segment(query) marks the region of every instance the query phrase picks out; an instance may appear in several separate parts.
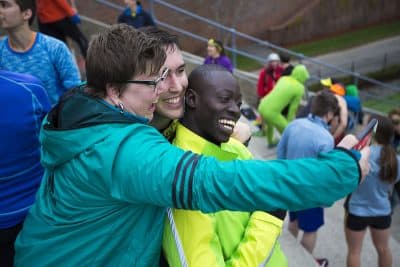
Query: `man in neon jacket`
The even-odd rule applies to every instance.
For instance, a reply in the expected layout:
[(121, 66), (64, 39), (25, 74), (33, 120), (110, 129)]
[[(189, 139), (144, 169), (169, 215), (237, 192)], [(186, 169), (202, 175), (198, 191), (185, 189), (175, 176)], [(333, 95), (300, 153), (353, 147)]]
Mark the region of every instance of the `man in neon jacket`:
[[(321, 205), (329, 205), (355, 189), (363, 176), (368, 172), (368, 149), (362, 152), (359, 162), (355, 154), (345, 149), (336, 149), (329, 153), (321, 154), (318, 158), (289, 161), (277, 161), (237, 160), (221, 162), (212, 157), (200, 156), (173, 146), (154, 128), (146, 124), (153, 116), (154, 104), (165, 87), (163, 83), (168, 70), (162, 68), (165, 60), (165, 52), (158, 41), (125, 24), (117, 24), (92, 39), (88, 52), (87, 63), (87, 86), (70, 91), (45, 118), (40, 135), (42, 147), (42, 162), (45, 172), (35, 203), (30, 210), (15, 244), (16, 251), (15, 266), (157, 266), (159, 258), (166, 211), (166, 207), (214, 212), (226, 209), (240, 211), (269, 210), (283, 209), (294, 210)], [(355, 137), (349, 137), (344, 140), (346, 148), (356, 143)]]
[[(160, 94), (159, 99), (156, 105), (156, 110), (151, 124), (161, 132), (171, 141), (174, 139), (176, 132), (176, 120), (182, 118), (184, 111), (184, 95), (188, 85), (188, 81), (185, 69), (185, 63), (183, 59), (182, 54), (178, 46), (177, 36), (173, 35), (166, 31), (153, 27), (147, 27), (140, 30), (147, 34), (160, 40), (165, 50), (167, 56), (164, 65), (170, 70), (169, 74), (164, 82), (167, 84), (166, 89)], [(261, 229), (257, 228), (260, 232), (269, 234), (267, 240), (262, 240), (262, 244), (274, 244), (276, 236), (271, 233), (281, 232), (276, 230), (282, 223), (280, 220), (272, 216), (264, 215), (265, 226)], [(237, 155), (240, 158), (251, 159), (251, 155), (247, 149), (233, 140), (229, 144), (235, 148), (239, 147)], [(233, 217), (234, 225), (242, 225), (241, 228), (245, 229), (246, 224), (249, 220), (249, 213), (239, 213), (243, 216), (228, 216), (229, 218)], [(235, 238), (235, 242), (230, 242), (230, 246), (236, 246), (238, 242)], [(263, 250), (263, 254), (269, 254), (271, 248)], [(247, 239), (243, 242), (252, 243), (251, 239)], [(242, 231), (236, 236), (242, 237)], [(253, 252), (250, 257), (254, 258)], [(223, 152), (217, 154), (222, 156)], [(172, 248), (176, 245), (173, 242)], [(236, 130), (238, 125), (234, 125)], [(276, 257), (270, 259), (271, 262)], [(159, 263), (163, 266), (164, 262)], [(169, 265), (174, 267), (174, 264)], [(193, 241), (191, 244), (195, 244)]]
[[(287, 262), (280, 248), (278, 240), (283, 225), (284, 212), (278, 213), (274, 216), (262, 211), (257, 211), (252, 213), (224, 211), (210, 214), (206, 214), (196, 211), (168, 209), (168, 218), (164, 232), (163, 249), (170, 266), (243, 266), (259, 266), (268, 263), (268, 266), (287, 266)], [(176, 137), (173, 143), (184, 150), (190, 150), (196, 153), (208, 156), (215, 156), (218, 160), (251, 159), (252, 155), (245, 146), (231, 137), (236, 122), (240, 116), (240, 104), (242, 100), (238, 83), (226, 69), (218, 65), (204, 65), (195, 69), (189, 77), (189, 88), (186, 97), (186, 104), (185, 115), (177, 126)], [(183, 250), (176, 249), (181, 246)]]

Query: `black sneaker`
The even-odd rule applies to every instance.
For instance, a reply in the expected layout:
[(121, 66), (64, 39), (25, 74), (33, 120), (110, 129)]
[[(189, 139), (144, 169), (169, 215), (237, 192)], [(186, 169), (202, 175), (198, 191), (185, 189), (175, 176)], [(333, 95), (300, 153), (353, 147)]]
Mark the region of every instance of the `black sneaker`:
[(328, 259), (324, 258), (317, 258), (315, 259), (318, 264), (318, 266), (323, 267), (328, 267), (329, 265)]

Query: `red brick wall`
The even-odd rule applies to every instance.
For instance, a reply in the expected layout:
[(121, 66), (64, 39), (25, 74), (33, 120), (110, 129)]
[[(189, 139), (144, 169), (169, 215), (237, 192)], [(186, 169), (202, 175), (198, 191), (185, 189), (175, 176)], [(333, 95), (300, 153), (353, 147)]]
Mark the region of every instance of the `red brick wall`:
[[(342, 0), (330, 1), (322, 0), (318, 1), (304, 0), (254, 0), (250, 1), (242, 0), (206, 0), (200, 1), (178, 0), (169, 0), (167, 2), (197, 14), (217, 21), (230, 28), (234, 27), (239, 31), (274, 43), (283, 45), (310, 40), (336, 34), (358, 28), (393, 20), (400, 19), (400, 0)], [(155, 3), (155, 16), (160, 20), (207, 38), (212, 37), (228, 42), (232, 39), (230, 34), (225, 32), (216, 30), (206, 24), (170, 10)], [(117, 11), (91, 0), (81, 1), (77, 1), (79, 12), (107, 23), (115, 23), (118, 15)], [(182, 48), (200, 55), (205, 53), (205, 44), (190, 38), (180, 37)], [(238, 45), (248, 45), (242, 39), (237, 38)], [(142, 0), (145, 9), (149, 9), (149, 1)], [(123, 0), (113, 0), (112, 2), (123, 5)], [(303, 11), (302, 16), (295, 16)], [(289, 21), (289, 25), (284, 25)]]

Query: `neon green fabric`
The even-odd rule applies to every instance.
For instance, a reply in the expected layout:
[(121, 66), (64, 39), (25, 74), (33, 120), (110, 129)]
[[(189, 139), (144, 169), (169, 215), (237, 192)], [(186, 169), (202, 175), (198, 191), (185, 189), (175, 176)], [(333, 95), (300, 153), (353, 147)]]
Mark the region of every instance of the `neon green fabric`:
[[(258, 107), (258, 111), (262, 117), (267, 128), (267, 135), (268, 143), (270, 144), (274, 143), (273, 136), (273, 129), (276, 128), (281, 134), (286, 127), (288, 123), (294, 119), (298, 108), (305, 91), (304, 82), (309, 78), (309, 74), (304, 65), (296, 65), (290, 76), (284, 76), (280, 78), (274, 88), (269, 94), (262, 98)], [(285, 107), (288, 107), (288, 112), (286, 118), (282, 113)]]
[[(255, 213), (224, 211), (207, 214), (196, 211), (180, 210), (174, 209), (173, 214), (177, 232), (180, 238), (188, 265), (192, 267), (211, 266), (258, 266), (267, 260), (279, 265), (266, 265), (270, 266), (287, 266), (287, 261), (280, 248), (278, 239), (281, 233), (283, 221), (264, 212), (253, 212)], [(204, 155), (213, 156), (220, 160), (251, 159), (252, 155), (246, 147), (238, 141), (232, 138), (228, 142), (218, 146), (197, 135), (182, 125), (178, 124), (175, 138), (173, 143), (180, 148)], [(170, 267), (179, 267), (181, 264), (169, 221), (166, 219), (163, 241), (163, 249)]]

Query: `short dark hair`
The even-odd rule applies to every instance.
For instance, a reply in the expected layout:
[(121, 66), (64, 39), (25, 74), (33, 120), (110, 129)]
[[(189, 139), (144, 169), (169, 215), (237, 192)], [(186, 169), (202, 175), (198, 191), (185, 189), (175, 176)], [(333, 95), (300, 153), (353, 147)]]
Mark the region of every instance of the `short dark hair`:
[(331, 93), (326, 91), (321, 91), (314, 96), (312, 100), (310, 112), (314, 115), (321, 117), (325, 116), (326, 115), (331, 111), (334, 115), (338, 113), (339, 109), (339, 106), (338, 101), (334, 94)]
[(90, 43), (87, 55), (86, 64), (87, 84), (91, 93), (101, 97), (106, 96), (106, 88), (107, 84), (112, 84), (118, 88), (121, 92), (127, 87), (124, 82), (135, 76), (142, 74), (148, 74), (152, 75), (157, 74), (164, 63), (166, 58), (166, 54), (159, 41), (132, 27), (125, 24), (116, 24), (107, 29), (103, 32), (95, 36)]
[(291, 58), (290, 56), (291, 55), (285, 52), (280, 52), (279, 55), (280, 58), (282, 63), (289, 63)]
[(196, 88), (198, 87), (194, 85), (202, 84), (205, 81), (209, 81), (209, 76), (217, 72), (218, 71), (227, 72), (231, 74), (232, 75), (226, 68), (218, 64), (204, 64), (196, 67), (190, 74), (188, 78), (188, 88), (190, 88), (195, 91), (201, 90), (201, 88)]
[(179, 45), (178, 36), (169, 32), (165, 30), (159, 29), (158, 27), (152, 26), (146, 26), (148, 27), (143, 27), (139, 28), (139, 30), (147, 34), (151, 37), (158, 39), (161, 44), (161, 45), (165, 46), (169, 49), (172, 49), (179, 48)]
[(36, 5), (35, 0), (16, 0), (16, 3), (19, 7), (21, 11), (24, 11), (30, 9), (32, 13), (31, 17), (29, 20), (29, 25), (33, 25), (32, 24), (35, 18), (36, 12)]

